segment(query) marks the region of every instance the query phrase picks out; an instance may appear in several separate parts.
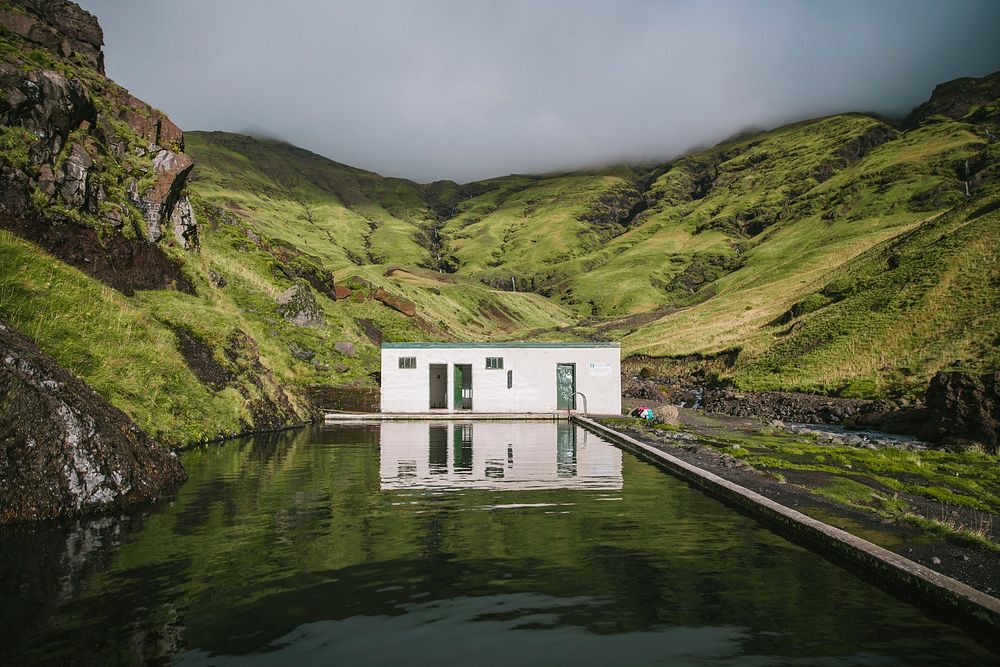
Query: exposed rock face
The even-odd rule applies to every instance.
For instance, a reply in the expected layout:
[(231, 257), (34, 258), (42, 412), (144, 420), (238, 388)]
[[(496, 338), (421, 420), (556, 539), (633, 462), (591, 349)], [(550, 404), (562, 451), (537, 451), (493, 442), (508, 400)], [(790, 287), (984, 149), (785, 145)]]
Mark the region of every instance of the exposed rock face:
[(198, 245), (198, 241), (197, 224), (192, 206), (187, 198), (183, 196), (174, 207), (171, 216), (172, 227), (175, 239), (185, 250), (195, 249)]
[[(193, 162), (183, 151), (183, 133), (161, 112), (142, 102), (103, 76), (102, 32), (95, 18), (72, 3), (59, 0), (23, 0), (0, 7), (0, 26), (5, 27), (6, 50), (0, 54), (0, 122), (8, 138), (0, 148), (0, 225), (40, 245), (67, 262), (125, 292), (148, 287), (190, 289), (166, 255), (156, 261), (147, 261), (152, 253), (140, 249), (121, 250), (145, 242), (156, 247), (167, 232), (180, 247), (194, 251), (198, 245), (197, 222), (185, 189)], [(74, 251), (73, 243), (90, 241), (92, 236), (108, 247), (107, 254), (126, 255), (126, 265), (139, 256), (141, 277), (132, 283), (130, 267), (95, 267), (92, 259)], [(160, 280), (150, 280), (150, 273), (164, 267), (166, 275)], [(44, 56), (30, 59), (25, 54), (43, 52)], [(74, 230), (97, 230), (96, 235)], [(44, 227), (59, 228), (50, 234)]]
[(96, 228), (72, 224), (52, 224), (52, 220), (33, 211), (26, 200), (26, 196), (15, 180), (5, 179), (5, 168), (0, 165), (0, 225), (42, 247), (55, 256), (127, 295), (143, 289), (172, 289), (192, 293), (194, 288), (183, 274), (180, 265), (166, 254), (159, 246), (133, 240), (122, 234), (103, 234)]
[(154, 441), (123, 414), (4, 322), (0, 322), (0, 523), (65, 516), (89, 512), (111, 506), (153, 499), (167, 487), (187, 478), (177, 456)]
[(936, 86), (929, 100), (918, 106), (909, 116), (906, 121), (908, 125), (916, 125), (933, 115), (939, 115), (958, 120), (962, 119), (976, 107), (988, 104), (1000, 96), (1000, 72), (982, 78), (962, 77)]
[(79, 81), (68, 79), (58, 72), (50, 70), (34, 70), (26, 73), (8, 63), (0, 62), (0, 81), (4, 94), (0, 101), (0, 121), (9, 126), (21, 126), (34, 135), (29, 148), (28, 156), (32, 163), (51, 166), (54, 159), (62, 149), (70, 132), (81, 127), (89, 130), (97, 120), (97, 111), (89, 94)]
[(878, 401), (830, 397), (789, 392), (740, 392), (728, 390), (708, 390), (704, 392), (703, 406), (706, 411), (745, 417), (757, 417), (768, 420), (775, 419), (786, 421), (809, 423), (842, 423), (866, 414), (886, 414), (898, 412), (900, 406), (894, 402), (885, 400)]
[(324, 322), (323, 312), (319, 307), (310, 288), (304, 285), (295, 285), (287, 290), (277, 298), (278, 312), (286, 321), (301, 327), (322, 327)]
[(146, 237), (148, 241), (156, 243), (163, 235), (162, 227), (164, 218), (170, 218), (176, 240), (184, 247), (189, 247), (191, 240), (196, 240), (194, 213), (186, 197), (182, 199), (180, 194), (194, 165), (190, 157), (165, 149), (159, 149), (153, 158), (153, 168), (157, 178), (155, 186), (141, 193), (136, 180), (130, 183), (128, 191), (129, 200), (142, 211), (147, 227)]
[(627, 185), (621, 185), (607, 191), (590, 203), (587, 211), (581, 215), (580, 219), (591, 223), (595, 228), (600, 238), (606, 240), (624, 232), (640, 212), (644, 211), (648, 204), (642, 192), (633, 186)]
[(103, 52), (103, 32), (94, 17), (74, 3), (63, 0), (22, 0), (18, 3), (24, 11), (0, 11), (0, 25), (30, 42), (67, 58), (76, 57), (104, 74)]
[(932, 379), (926, 397), (927, 421), (920, 433), (923, 438), (948, 444), (960, 444), (975, 442), (983, 444), (988, 451), (995, 453), (1000, 449), (1000, 372), (975, 377), (965, 372), (939, 372)]
[(235, 379), (235, 375), (215, 358), (212, 347), (188, 329), (178, 327), (173, 330), (178, 340), (178, 349), (184, 358), (187, 365), (201, 382), (213, 390), (218, 391), (224, 388)]
[(847, 142), (836, 151), (835, 155), (843, 161), (843, 167), (859, 160), (877, 147), (898, 137), (898, 133), (887, 125), (880, 124), (872, 127), (860, 135)]
[(416, 306), (414, 302), (408, 299), (390, 294), (386, 290), (379, 288), (373, 295), (375, 299), (387, 306), (409, 317), (415, 316), (416, 312)]

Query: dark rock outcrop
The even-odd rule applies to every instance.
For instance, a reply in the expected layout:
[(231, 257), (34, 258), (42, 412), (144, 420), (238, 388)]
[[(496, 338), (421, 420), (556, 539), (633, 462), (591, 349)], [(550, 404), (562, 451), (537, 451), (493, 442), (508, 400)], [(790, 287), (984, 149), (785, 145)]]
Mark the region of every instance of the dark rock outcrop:
[(1000, 447), (1000, 372), (985, 374), (977, 377), (965, 372), (938, 372), (932, 379), (926, 395), (926, 422), (920, 432), (921, 437), (930, 441), (948, 444), (962, 445), (973, 442), (982, 444), (989, 452), (996, 453)]
[(853, 164), (879, 146), (897, 138), (899, 134), (886, 124), (879, 124), (871, 127), (861, 134), (846, 142), (835, 152), (835, 156), (843, 161), (843, 166)]
[(177, 456), (153, 440), (128, 417), (63, 368), (28, 339), (7, 324), (0, 321), (0, 523), (68, 516), (156, 498), (163, 490), (187, 478)]
[(103, 33), (95, 17), (74, 3), (63, 0), (19, 0), (20, 11), (5, 9), (0, 12), (0, 25), (31, 43), (67, 58), (75, 58), (80, 60), (104, 74), (103, 47)]
[(705, 391), (703, 401), (705, 411), (744, 417), (755, 417), (805, 423), (826, 423), (839, 424), (866, 414), (886, 414), (898, 412), (901, 406), (892, 401), (840, 398), (791, 392), (741, 392), (723, 389)]
[(989, 103), (1000, 97), (1000, 71), (981, 78), (963, 77), (937, 85), (929, 100), (916, 107), (906, 119), (906, 124), (912, 127), (935, 115), (943, 116), (960, 121), (975, 108)]
[(216, 359), (212, 347), (187, 328), (175, 327), (174, 331), (178, 341), (178, 349), (181, 353), (187, 365), (196, 376), (198, 380), (213, 390), (218, 391), (224, 388), (235, 379), (234, 374)]
[(588, 222), (594, 226), (600, 237), (606, 240), (618, 235), (625, 231), (637, 215), (643, 211), (648, 205), (643, 193), (635, 187), (625, 184), (608, 189), (588, 204), (588, 209), (580, 215), (579, 219)]

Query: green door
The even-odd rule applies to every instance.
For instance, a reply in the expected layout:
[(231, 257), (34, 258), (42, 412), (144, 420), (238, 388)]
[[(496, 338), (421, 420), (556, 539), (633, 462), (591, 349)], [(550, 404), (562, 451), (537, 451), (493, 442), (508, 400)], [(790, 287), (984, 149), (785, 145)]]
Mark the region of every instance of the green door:
[(461, 365), (457, 364), (453, 366), (453, 409), (458, 410), (463, 408), (462, 388), (463, 386), (463, 373)]
[(576, 409), (575, 394), (576, 390), (575, 379), (575, 363), (558, 363), (556, 369), (557, 397), (557, 409), (561, 410), (566, 409)]

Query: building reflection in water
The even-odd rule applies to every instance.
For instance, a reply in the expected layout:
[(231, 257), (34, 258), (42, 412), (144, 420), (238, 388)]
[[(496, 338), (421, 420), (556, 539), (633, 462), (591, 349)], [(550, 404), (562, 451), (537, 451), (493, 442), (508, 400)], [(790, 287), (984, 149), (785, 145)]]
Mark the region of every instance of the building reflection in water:
[(582, 428), (563, 421), (520, 422), (516, 421), (436, 422), (398, 421), (382, 423), (380, 429), (380, 480), (382, 490), (403, 489), (469, 488), (503, 490), (548, 489), (552, 488), (571, 489), (620, 490), (622, 486), (622, 453), (619, 449)]

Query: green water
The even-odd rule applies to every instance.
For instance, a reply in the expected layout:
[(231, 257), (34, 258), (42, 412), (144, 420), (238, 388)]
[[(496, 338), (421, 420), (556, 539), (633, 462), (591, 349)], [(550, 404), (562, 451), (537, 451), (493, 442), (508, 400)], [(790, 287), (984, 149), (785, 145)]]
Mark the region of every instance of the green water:
[(8, 528), (0, 533), (0, 665), (45, 661), (102, 664), (173, 661), (179, 664), (505, 665), (882, 665), (995, 664), (996, 657), (955, 627), (942, 623), (648, 465), (577, 428), (540, 423), (329, 426), (197, 449), (182, 456), (191, 479), (169, 500), (139, 512), (62, 526)]

